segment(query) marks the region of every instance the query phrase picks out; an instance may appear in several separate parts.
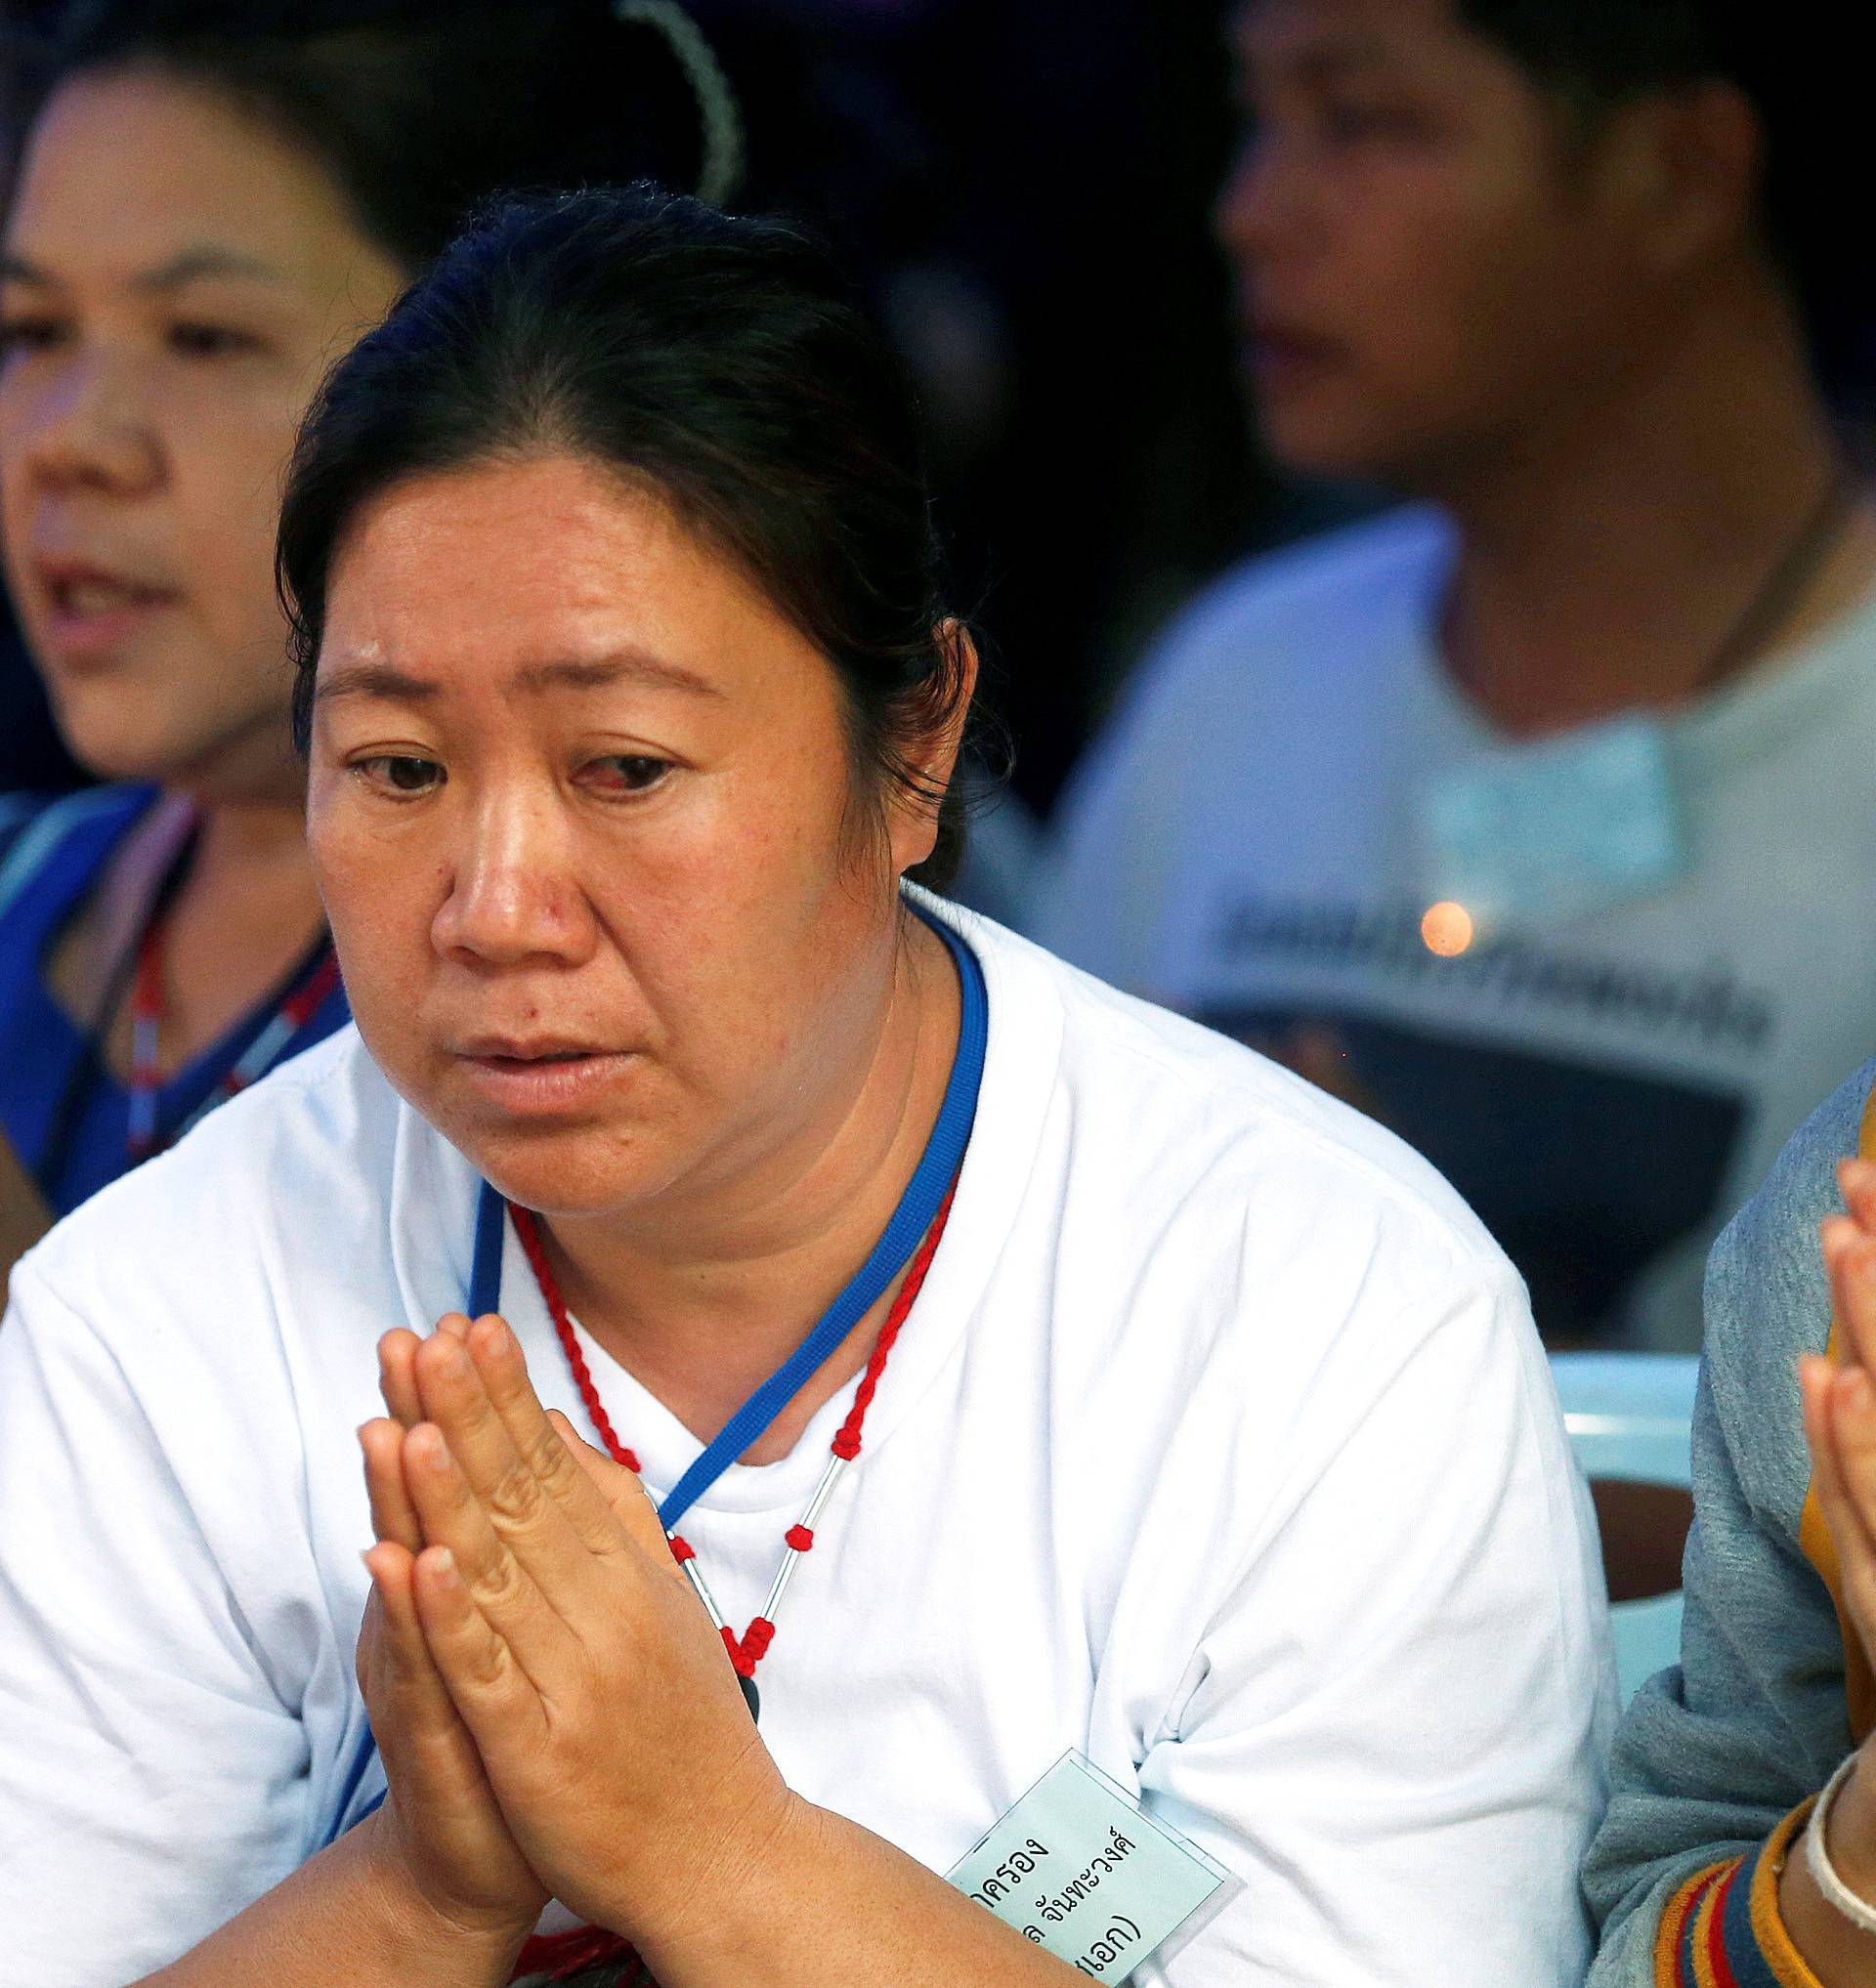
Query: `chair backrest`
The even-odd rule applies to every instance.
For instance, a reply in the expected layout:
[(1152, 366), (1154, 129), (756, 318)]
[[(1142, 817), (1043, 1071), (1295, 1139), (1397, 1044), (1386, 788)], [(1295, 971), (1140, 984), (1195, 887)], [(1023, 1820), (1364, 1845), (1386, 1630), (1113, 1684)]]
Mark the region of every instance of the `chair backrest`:
[(1682, 1606), (1679, 1570), (1693, 1508), (1690, 1494), (1690, 1440), (1698, 1363), (1696, 1357), (1615, 1353), (1557, 1353), (1551, 1360), (1575, 1456), (1590, 1483), (1600, 1525), (1619, 1677), (1625, 1705), (1645, 1678), (1679, 1660)]

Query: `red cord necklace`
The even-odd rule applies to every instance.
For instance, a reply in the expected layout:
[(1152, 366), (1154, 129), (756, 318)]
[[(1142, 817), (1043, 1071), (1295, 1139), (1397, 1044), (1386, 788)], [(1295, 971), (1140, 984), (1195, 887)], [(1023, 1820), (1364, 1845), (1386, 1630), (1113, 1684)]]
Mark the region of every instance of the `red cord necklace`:
[[(777, 1614), (798, 1561), (815, 1544), (814, 1526), (844, 1470), (860, 1455), (865, 1420), (897, 1337), (918, 1294), (946, 1226), (958, 1186), (955, 1177), (930, 1226), (907, 1267), (904, 1280), (875, 1339), (847, 1415), (831, 1441), (830, 1461), (800, 1520), (785, 1533), (785, 1549), (763, 1608), (740, 1639), (727, 1625), (705, 1582), (694, 1548), (678, 1534), (668, 1535), (669, 1546), (723, 1640), (753, 1718), (760, 1715), (754, 1673), (775, 1640)], [(641, 1464), (635, 1453), (619, 1441), (602, 1401), (571, 1321), (533, 1213), (509, 1203), (508, 1209), (592, 1426), (614, 1460), (638, 1476)], [(544, 1973), (558, 1980), (604, 1961), (629, 1964), (638, 1958), (629, 1942), (602, 1927), (587, 1926), (560, 1934), (532, 1936), (520, 1954), (514, 1977)], [(652, 1983), (640, 1961), (637, 1972), (621, 1974), (620, 1988)]]
[[(865, 1420), (896, 1339), (917, 1298), (947, 1223), (956, 1191), (955, 1179), (908, 1267), (902, 1284), (877, 1335), (848, 1414), (831, 1443), (831, 1459), (800, 1520), (785, 1533), (785, 1550), (764, 1607), (740, 1639), (727, 1625), (705, 1582), (694, 1548), (678, 1533), (668, 1536), (671, 1549), (722, 1637), (754, 1716), (760, 1708), (753, 1675), (776, 1636), (776, 1615), (799, 1559), (814, 1546), (814, 1526), (846, 1466), (860, 1455)], [(511, 1216), (590, 1421), (611, 1459), (637, 1475), (640, 1459), (618, 1438), (582, 1354), (533, 1212), (510, 1204)]]
[(163, 1011), (163, 960), (167, 938), (167, 915), (161, 907), (147, 926), (140, 945), (131, 1003), (132, 1058), (128, 1088), (127, 1152), (133, 1162), (143, 1161), (177, 1140), (217, 1104), (240, 1091), (270, 1071), (338, 985), (339, 968), (328, 938), (246, 1049), (196, 1110), (167, 1133), (159, 1130), (157, 1106), (162, 1080), (158, 1044)]

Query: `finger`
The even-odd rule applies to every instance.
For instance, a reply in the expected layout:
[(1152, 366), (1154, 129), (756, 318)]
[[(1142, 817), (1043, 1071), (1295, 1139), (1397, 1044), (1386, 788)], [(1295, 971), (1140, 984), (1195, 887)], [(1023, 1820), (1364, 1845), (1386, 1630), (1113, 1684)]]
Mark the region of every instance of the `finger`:
[[(468, 1489), (507, 1546), (530, 1568), (537, 1579), (562, 1593), (578, 1581), (592, 1557), (560, 1502), (550, 1496), (538, 1475), (517, 1449), (466, 1346), (452, 1334), (440, 1331), (418, 1350), (416, 1374), (427, 1420), (441, 1430)], [(476, 1563), (465, 1560), (464, 1577), (472, 1580)]]
[(379, 1586), (380, 1576), (372, 1561), (374, 1555), (393, 1550), (380, 1542), (361, 1555), (370, 1580), (358, 1642), (355, 1648), (354, 1672), (361, 1691), (369, 1705), (374, 1693), (381, 1685), (386, 1667), (384, 1612)]
[(1855, 1228), (1846, 1241), (1836, 1230), (1832, 1245), (1826, 1245), (1826, 1262), (1830, 1272), (1834, 1309), (1843, 1332), (1840, 1351), (1852, 1362), (1867, 1371), (1876, 1371), (1876, 1243)]
[(1829, 1393), (1838, 1370), (1826, 1356), (1804, 1354), (1798, 1361), (1798, 1377), (1805, 1436), (1812, 1460), (1814, 1481), (1827, 1520), (1842, 1503), (1843, 1497), (1835, 1451), (1835, 1440), (1830, 1425)]
[(1842, 1359), (1855, 1359), (1856, 1354), (1845, 1314), (1848, 1300), (1845, 1285), (1845, 1254), (1855, 1244), (1860, 1232), (1853, 1220), (1843, 1215), (1830, 1215), (1819, 1222), (1818, 1233), (1820, 1253), (1825, 1273), (1832, 1316), (1841, 1325), (1836, 1351)]
[[(421, 1723), (468, 1737), (430, 1653), (417, 1615), (411, 1587), (416, 1555), (382, 1542), (362, 1556), (372, 1581), (372, 1602), (379, 1616), (376, 1632), (371, 1639), (369, 1693), (398, 1717), (400, 1732), (408, 1738)], [(361, 1638), (361, 1666), (365, 1666), (365, 1638)]]
[[(485, 1855), (492, 1823), (507, 1835), (482, 1755), (433, 1657), (416, 1608), (414, 1557), (382, 1545), (365, 1557), (374, 1582), (365, 1633), (361, 1639), (361, 1682), (384, 1765), (391, 1802), (419, 1816), (425, 1833), (445, 1845), (460, 1844), (471, 1857)], [(365, 1682), (365, 1648), (368, 1640), (376, 1658), (373, 1683)], [(517, 1860), (522, 1856), (508, 1836), (508, 1846)]]
[(1835, 1476), (1840, 1493), (1856, 1514), (1865, 1543), (1876, 1552), (1876, 1387), (1867, 1372), (1854, 1366), (1831, 1374), (1827, 1399)]
[(465, 1727), (485, 1758), (495, 1765), (521, 1749), (537, 1750), (547, 1739), (545, 1705), (513, 1650), (482, 1611), (452, 1553), (446, 1547), (428, 1547), (414, 1564), (412, 1585), (417, 1616), (431, 1659)]
[(544, 1412), (532, 1385), (524, 1355), (514, 1334), (497, 1315), (490, 1314), (474, 1322), (465, 1341), (486, 1392), (520, 1460), (561, 1508), (587, 1550), (600, 1554), (618, 1551), (624, 1542), (612, 1504), (577, 1462), (563, 1434)]
[(405, 1432), (398, 1422), (388, 1418), (376, 1418), (362, 1425), (358, 1433), (364, 1461), (364, 1472), (374, 1536), (379, 1542), (395, 1544), (413, 1555), (424, 1545), (420, 1523), (404, 1480), (402, 1453)]
[(406, 1429), (415, 1426), (423, 1417), (414, 1373), (414, 1360), (421, 1341), (415, 1333), (404, 1327), (384, 1333), (378, 1343), (379, 1388), (387, 1413)]
[(1840, 1162), (1838, 1170), (1839, 1184), (1851, 1216), (1865, 1233), (1876, 1235), (1876, 1164), (1856, 1157)]
[(550, 1600), (510, 1547), (471, 1487), (438, 1426), (424, 1422), (404, 1437), (403, 1461), (404, 1475), (427, 1544), (449, 1550), (458, 1581), (470, 1590), (474, 1603), (535, 1679), (542, 1679), (568, 1658), (569, 1630)]
[(378, 1617), (374, 1628), (360, 1639), (361, 1683), (381, 1752), (388, 1748), (400, 1767), (410, 1766), (439, 1788), (458, 1774), (476, 1782), (484, 1777), (480, 1759), (432, 1657), (417, 1616), (413, 1594), (414, 1555), (382, 1544), (363, 1556), (373, 1584), (371, 1605)]
[[(408, 1429), (425, 1418), (415, 1375), (415, 1358), (424, 1340), (406, 1328), (397, 1328), (381, 1336), (378, 1346), (381, 1393), (389, 1414)], [(436, 1330), (459, 1340), (467, 1334), (469, 1321), (461, 1313), (450, 1313), (440, 1319)]]
[(1876, 1620), (1876, 1538), (1869, 1521), (1876, 1513), (1860, 1510), (1846, 1476), (1835, 1398), (1840, 1384), (1854, 1378), (1868, 1393), (1868, 1378), (1857, 1370), (1841, 1371), (1819, 1356), (1807, 1356), (1800, 1364), (1799, 1382), (1819, 1504), (1837, 1553), (1847, 1606), (1865, 1634)]
[(657, 1505), (641, 1477), (581, 1438), (560, 1410), (548, 1410), (545, 1415), (575, 1462), (606, 1505), (612, 1517), (639, 1547), (658, 1561), (677, 1566), (669, 1557), (669, 1540), (658, 1515)]

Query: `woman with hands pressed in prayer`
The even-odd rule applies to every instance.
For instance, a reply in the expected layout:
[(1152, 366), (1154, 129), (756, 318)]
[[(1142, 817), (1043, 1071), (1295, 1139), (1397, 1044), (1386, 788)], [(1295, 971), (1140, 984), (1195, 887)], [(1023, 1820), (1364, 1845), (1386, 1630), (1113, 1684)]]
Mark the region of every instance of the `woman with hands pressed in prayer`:
[(1876, 1975), (1876, 1069), (1869, 1065), (1823, 1106), (1791, 1142), (1760, 1192), (1723, 1235), (1707, 1271), (1707, 1345), (1694, 1431), (1695, 1526), (1687, 1548), (1682, 1663), (1644, 1685), (1617, 1733), (1613, 1805), (1587, 1863), (1588, 1889), (1604, 1926), (1592, 1988), (1684, 1988), (1776, 1983), (1785, 1988), (1850, 1988)]
[(1390, 1136), (1242, 1048), (1104, 988), (939, 897), (961, 826), (953, 777), (977, 659), (945, 593), (906, 387), (824, 255), (787, 229), (638, 190), (526, 202), (488, 217), (337, 367), (301, 437), (280, 520), (315, 867), (356, 1021), (74, 1215), (20, 1264), (0, 1356), (0, 1980), (8, 1988), (651, 1979), (672, 1988), (1171, 1983), (1571, 1984), (1588, 1953), (1574, 1872), (1596, 1814), (1612, 1680), (1587, 1513), (1517, 1279), (1461, 1203)]

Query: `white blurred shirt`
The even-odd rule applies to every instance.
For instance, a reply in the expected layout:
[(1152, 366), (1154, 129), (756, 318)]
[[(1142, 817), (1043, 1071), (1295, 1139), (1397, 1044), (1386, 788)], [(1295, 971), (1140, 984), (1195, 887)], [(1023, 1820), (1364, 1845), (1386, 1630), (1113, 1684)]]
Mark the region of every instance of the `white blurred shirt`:
[(1100, 976), (1256, 1043), (1312, 1031), (1335, 1075), (1451, 1179), (1520, 1265), (1547, 1332), (1629, 1336), (1667, 1350), (1699, 1347), (1701, 1272), (1710, 1243), (1809, 1111), (1876, 1046), (1876, 602), (1676, 716), (1658, 733), (1687, 862), (1678, 875), (1577, 909), (1517, 909), (1461, 957), (1438, 957), (1422, 938), (1423, 913), (1447, 895), (1423, 811), (1440, 784), (1556, 751), (1513, 745), (1451, 685), (1435, 628), (1455, 547), (1438, 515), (1411, 508), (1238, 569), (1202, 597), (1141, 666), (1122, 713), (1087, 756), (1060, 812), (1059, 849), (1025, 925), (1045, 946)]
[[(1599, 1572), (1548, 1374), (1514, 1273), (1451, 1191), (1386, 1134), (1228, 1041), (1113, 993), (983, 921), (949, 911), (980, 955), (989, 989), (989, 1050), (978, 1116), (949, 1227), (868, 1421), (865, 1453), (821, 1519), (762, 1671), (762, 1733), (793, 1787), (945, 1871), (1069, 1748), (1078, 1748), (1225, 1864), (1239, 1882), (1224, 1908), (1133, 1978), (1172, 1987), (1567, 1988), (1588, 1962), (1576, 1864), (1599, 1814), (1612, 1695)], [(370, 1535), (354, 1427), (376, 1411), (374, 1341), (393, 1323), (424, 1332), (466, 1293), (476, 1183), (468, 1163), (390, 1090), (350, 1030), (226, 1107), (173, 1152), (107, 1189), (23, 1261), (0, 1342), (0, 1973), (3, 1988), (111, 1988), (176, 1956), (313, 1853), (330, 1829), (362, 1722), (351, 1671)], [(780, 1463), (730, 1469), (683, 1523), (736, 1623), (754, 1614), (848, 1403), (843, 1392)], [(661, 1493), (701, 1448), (662, 1406), (589, 1341), (586, 1353), (613, 1420)], [(502, 1295), (544, 1399), (581, 1417), (549, 1323), (511, 1234)]]

